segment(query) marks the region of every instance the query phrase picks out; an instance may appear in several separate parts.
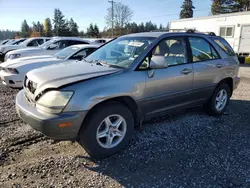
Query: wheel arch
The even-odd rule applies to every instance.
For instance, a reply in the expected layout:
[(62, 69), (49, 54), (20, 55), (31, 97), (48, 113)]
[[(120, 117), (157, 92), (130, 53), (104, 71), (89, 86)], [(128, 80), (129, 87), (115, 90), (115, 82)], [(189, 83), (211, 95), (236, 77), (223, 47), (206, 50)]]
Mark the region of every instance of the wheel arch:
[(135, 124), (135, 126), (138, 126), (140, 122), (141, 118), (141, 112), (139, 107), (135, 100), (132, 97), (128, 96), (118, 96), (120, 97), (116, 97), (112, 98), (102, 101), (97, 104), (94, 105), (89, 111), (86, 115), (83, 121), (82, 126), (87, 122), (90, 117), (99, 106), (115, 103), (119, 103), (124, 105), (131, 111), (134, 118)]
[(225, 78), (218, 83), (216, 89), (219, 85), (223, 84), (227, 84), (229, 86), (231, 93), (230, 94), (230, 98), (232, 96), (233, 92), (233, 79), (230, 77), (226, 77), (228, 78)]

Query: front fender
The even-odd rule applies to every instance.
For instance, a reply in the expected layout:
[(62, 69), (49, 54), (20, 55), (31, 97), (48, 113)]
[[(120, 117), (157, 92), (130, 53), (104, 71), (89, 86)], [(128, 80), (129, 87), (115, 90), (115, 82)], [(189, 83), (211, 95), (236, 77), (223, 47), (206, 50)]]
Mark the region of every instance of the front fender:
[(130, 97), (135, 101), (139, 100), (144, 98), (145, 90), (145, 86), (146, 72), (142, 71), (133, 71), (125, 73), (122, 74), (110, 75), (81, 82), (71, 86), (62, 89), (65, 90), (70, 90), (74, 91), (74, 95), (64, 110), (66, 112), (73, 111), (77, 111), (90, 110), (96, 105), (104, 101), (114, 98), (126, 96), (126, 97)]

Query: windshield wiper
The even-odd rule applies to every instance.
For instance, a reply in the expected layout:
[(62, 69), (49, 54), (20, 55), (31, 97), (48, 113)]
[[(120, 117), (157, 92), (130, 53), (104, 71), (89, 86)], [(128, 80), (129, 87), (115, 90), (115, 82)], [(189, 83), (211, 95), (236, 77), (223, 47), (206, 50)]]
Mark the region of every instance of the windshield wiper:
[(90, 63), (96, 62), (96, 65), (106, 66), (109, 67), (122, 69), (126, 69), (127, 68), (118, 65), (112, 64), (110, 64), (106, 62), (98, 60), (92, 60)]

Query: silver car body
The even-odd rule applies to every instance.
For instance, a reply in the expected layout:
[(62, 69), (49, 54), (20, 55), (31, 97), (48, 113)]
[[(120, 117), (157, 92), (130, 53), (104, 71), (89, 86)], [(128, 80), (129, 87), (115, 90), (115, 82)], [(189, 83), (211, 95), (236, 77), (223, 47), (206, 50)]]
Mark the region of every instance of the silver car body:
[[(34, 69), (40, 68), (42, 67), (60, 63), (68, 62), (69, 63), (78, 60), (73, 58), (74, 55), (84, 51), (84, 50), (91, 49), (95, 49), (99, 47), (99, 45), (95, 45), (84, 44), (80, 45), (74, 45), (67, 48), (73, 48), (77, 49), (66, 57), (61, 58), (54, 56), (50, 55), (38, 56), (25, 57), (5, 62), (0, 65), (0, 78), (2, 79), (2, 83), (13, 88), (22, 88), (24, 79), (26, 74), (30, 71)], [(9, 68), (14, 69), (19, 73), (15, 74), (7, 71)], [(66, 47), (65, 50), (67, 50)]]
[(46, 55), (53, 55), (62, 49), (64, 48), (62, 47), (63, 48), (49, 49), (49, 48), (51, 44), (55, 44), (61, 41), (75, 42), (72, 44), (64, 47), (66, 47), (78, 44), (88, 44), (92, 43), (86, 40), (83, 40), (79, 38), (75, 37), (54, 37), (54, 38), (40, 46), (41, 47), (33, 48), (26, 48), (12, 51), (8, 52), (5, 56), (5, 61), (11, 60), (10, 57), (14, 55), (19, 55), (19, 57), (18, 58), (31, 56)]
[[(136, 117), (136, 121), (139, 122), (148, 117), (176, 108), (203, 104), (212, 94), (217, 85), (224, 80), (229, 81), (233, 90), (238, 86), (238, 69), (239, 63), (236, 56), (228, 56), (211, 38), (212, 36), (199, 34), (183, 33), (174, 33), (152, 32), (127, 35), (122, 37), (155, 37), (155, 39), (136, 59), (129, 68), (123, 69), (101, 66), (82, 61), (71, 64), (66, 63), (37, 69), (28, 73), (26, 80), (27, 85), (24, 88), (17, 96), (16, 102), (18, 115), (35, 128), (50, 137), (58, 139), (75, 139), (85, 117), (91, 109), (97, 105), (109, 100), (116, 100), (123, 101), (136, 109), (134, 113)], [(149, 52), (163, 39), (176, 36), (183, 37), (201, 37), (208, 41), (216, 50), (219, 54), (220, 58), (216, 60), (207, 61), (196, 63), (188, 63), (170, 67), (163, 69), (157, 69), (137, 70), (138, 65), (142, 62)], [(60, 114), (46, 114), (36, 109), (36, 101), (42, 94), (49, 90), (74, 91), (74, 95), (64, 109)], [(57, 125), (66, 121), (74, 122), (71, 128), (60, 129)], [(30, 82), (37, 84), (34, 93), (30, 92)], [(183, 74), (183, 70), (192, 70), (187, 74)]]

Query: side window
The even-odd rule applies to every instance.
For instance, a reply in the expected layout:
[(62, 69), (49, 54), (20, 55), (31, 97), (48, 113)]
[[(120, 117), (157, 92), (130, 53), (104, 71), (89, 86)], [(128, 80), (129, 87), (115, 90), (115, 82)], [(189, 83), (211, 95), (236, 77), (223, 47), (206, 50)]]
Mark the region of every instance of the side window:
[(37, 41), (39, 45), (43, 44), (44, 42), (44, 40), (42, 39), (38, 39)]
[(180, 37), (173, 37), (175, 38), (171, 38), (165, 39), (158, 44), (153, 50), (152, 52), (152, 56), (164, 56), (166, 60), (166, 63), (168, 63), (168, 66), (183, 64), (187, 63), (188, 61), (187, 51), (186, 44), (184, 38)]
[(213, 39), (215, 43), (217, 43), (220, 48), (226, 53), (230, 56), (235, 56), (235, 53), (231, 46), (223, 39), (221, 38), (222, 39), (215, 38), (217, 39)]
[(72, 40), (71, 40), (70, 43), (70, 45), (85, 44), (90, 44), (84, 41)]
[(45, 39), (46, 42), (52, 39)]
[(53, 50), (58, 50), (63, 49), (69, 46), (69, 41), (65, 40), (61, 40), (63, 41), (58, 41), (54, 43), (52, 43), (56, 45), (56, 47), (52, 49), (50, 48), (48, 49)]
[(218, 54), (215, 50), (214, 47), (209, 44), (205, 39), (196, 37), (189, 37), (189, 40), (192, 52), (193, 62), (207, 61), (209, 60), (218, 59), (220, 58)]
[[(151, 54), (152, 54), (152, 58), (154, 56), (164, 56), (166, 61), (167, 64), (168, 62), (168, 66), (179, 65), (183, 64), (188, 63), (188, 58), (186, 44), (184, 38), (180, 37), (170, 37), (172, 38), (165, 39), (163, 40), (154, 47)], [(143, 61), (139, 68), (139, 69), (144, 70), (142, 69), (147, 69), (149, 66), (150, 57), (146, 57)]]
[(42, 44), (43, 44), (44, 40), (43, 42), (43, 39), (36, 39), (32, 40), (30, 43), (29, 42), (27, 46), (38, 46)]
[(92, 53), (92, 52), (96, 50), (95, 48), (88, 48), (84, 49), (80, 51), (73, 55), (70, 59), (79, 59), (79, 60), (86, 57)]

